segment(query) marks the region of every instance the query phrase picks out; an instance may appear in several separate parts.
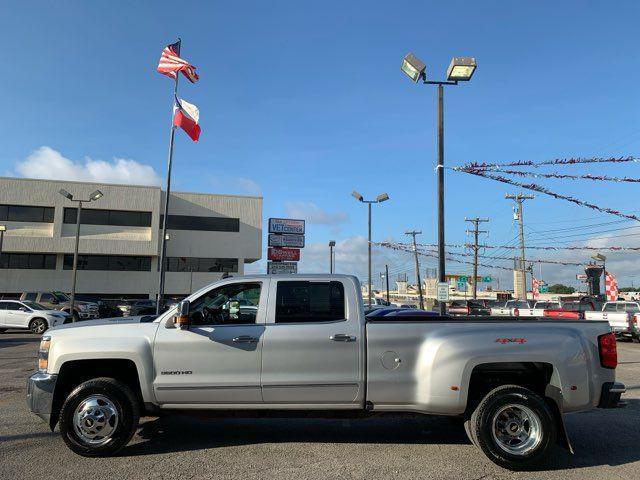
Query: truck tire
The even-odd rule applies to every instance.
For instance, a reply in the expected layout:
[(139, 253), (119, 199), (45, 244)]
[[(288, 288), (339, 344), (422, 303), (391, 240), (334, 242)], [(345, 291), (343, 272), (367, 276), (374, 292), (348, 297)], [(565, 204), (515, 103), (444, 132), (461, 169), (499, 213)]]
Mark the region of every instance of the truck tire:
[(139, 404), (134, 394), (128, 386), (121, 382), (112, 378), (102, 377), (86, 381), (74, 389), (66, 399), (60, 412), (60, 431), (63, 438), (68, 447), (77, 454), (88, 457), (101, 457), (113, 455), (126, 445), (135, 433), (139, 420), (140, 413)]
[(556, 441), (557, 428), (553, 413), (542, 397), (528, 389), (515, 385), (504, 385), (489, 392), (479, 404), (471, 416), (470, 428), (477, 445), (490, 460), (502, 467), (512, 470), (521, 470), (533, 467), (547, 459)]
[(32, 333), (37, 334), (43, 334), (48, 328), (48, 324), (46, 320), (42, 318), (33, 318), (29, 323), (29, 329)]

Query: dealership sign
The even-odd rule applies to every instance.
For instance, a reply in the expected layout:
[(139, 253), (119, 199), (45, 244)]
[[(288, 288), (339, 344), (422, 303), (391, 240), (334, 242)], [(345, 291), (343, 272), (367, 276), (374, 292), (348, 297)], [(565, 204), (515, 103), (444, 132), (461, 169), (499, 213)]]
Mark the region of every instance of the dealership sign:
[(300, 250), (291, 248), (279, 248), (270, 247), (268, 250), (268, 260), (277, 261), (300, 261)]
[(269, 261), (267, 264), (267, 274), (297, 274), (297, 262), (273, 262)]
[(305, 233), (305, 221), (303, 220), (292, 219), (274, 218), (269, 218), (269, 233), (293, 234), (302, 235)]
[(268, 234), (268, 247), (285, 247), (300, 248), (304, 248), (305, 244), (305, 235), (289, 234)]

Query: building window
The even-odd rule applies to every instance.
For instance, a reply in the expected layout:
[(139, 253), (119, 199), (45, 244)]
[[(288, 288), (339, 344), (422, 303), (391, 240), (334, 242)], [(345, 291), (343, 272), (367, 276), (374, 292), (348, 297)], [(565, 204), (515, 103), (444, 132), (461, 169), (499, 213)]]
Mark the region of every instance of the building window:
[(238, 272), (238, 259), (234, 258), (209, 258), (187, 257), (167, 257), (166, 270), (172, 272)]
[(337, 321), (345, 319), (345, 309), (344, 288), (342, 282), (279, 281), (277, 286), (276, 301), (276, 323), (301, 323), (316, 322)]
[[(151, 227), (151, 212), (139, 211), (108, 210), (96, 209), (87, 209), (82, 209), (81, 223), (84, 225), (99, 225), (122, 226)], [(64, 209), (64, 223), (69, 224), (75, 224), (77, 220), (77, 209), (69, 207)]]
[(0, 207), (0, 221), (30, 222), (49, 223), (53, 223), (54, 219), (54, 207), (11, 205), (2, 204)]
[(55, 270), (56, 264), (56, 254), (30, 253), (2, 253), (0, 256), (0, 268), (5, 269), (32, 269)]
[[(111, 271), (151, 271), (151, 257), (141, 256), (120, 256), (98, 255), (78, 255), (78, 270)], [(73, 269), (73, 255), (67, 253), (64, 257), (63, 269), (68, 270)]]
[[(167, 228), (173, 230), (211, 231), (228, 232), (239, 232), (240, 222), (239, 218), (219, 217), (191, 216), (182, 215), (169, 215)], [(164, 216), (160, 215), (160, 229), (161, 229)]]

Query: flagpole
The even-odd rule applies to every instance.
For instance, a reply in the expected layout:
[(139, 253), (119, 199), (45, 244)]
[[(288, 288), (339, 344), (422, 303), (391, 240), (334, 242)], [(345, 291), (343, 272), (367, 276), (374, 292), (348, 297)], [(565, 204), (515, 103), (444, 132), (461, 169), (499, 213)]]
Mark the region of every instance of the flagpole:
[[(164, 211), (162, 225), (161, 247), (159, 261), (159, 283), (156, 308), (156, 314), (159, 315), (162, 310), (164, 291), (165, 277), (166, 237), (171, 182), (171, 175), (175, 128), (173, 124), (175, 100), (177, 98), (178, 78), (180, 72), (176, 71), (175, 76), (173, 97), (171, 119), (169, 150), (167, 168), (166, 187), (165, 192)], [(178, 41), (181, 47), (181, 39), (178, 37)]]

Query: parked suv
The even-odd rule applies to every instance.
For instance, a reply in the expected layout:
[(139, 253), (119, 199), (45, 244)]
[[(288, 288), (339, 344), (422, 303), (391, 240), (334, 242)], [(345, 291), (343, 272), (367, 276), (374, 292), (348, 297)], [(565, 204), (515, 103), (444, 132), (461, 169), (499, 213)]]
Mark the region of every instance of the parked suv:
[(71, 318), (69, 314), (55, 310), (50, 310), (43, 306), (34, 302), (13, 300), (0, 300), (0, 334), (9, 329), (30, 329), (33, 333), (42, 334), (49, 328), (69, 322)]
[(76, 299), (74, 303), (74, 312), (70, 312), (70, 298), (65, 293), (59, 292), (23, 292), (20, 297), (20, 301), (30, 301), (38, 303), (47, 309), (63, 311), (70, 314), (72, 313), (76, 320), (94, 319), (99, 318), (98, 304), (91, 302), (81, 301)]
[(154, 300), (142, 299), (131, 299), (129, 300), (122, 300), (115, 306), (122, 312), (122, 316), (156, 315), (156, 303)]

